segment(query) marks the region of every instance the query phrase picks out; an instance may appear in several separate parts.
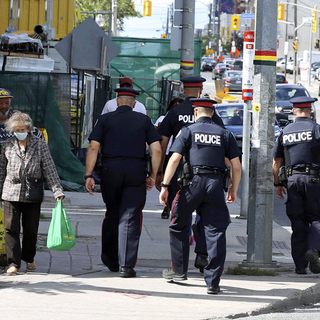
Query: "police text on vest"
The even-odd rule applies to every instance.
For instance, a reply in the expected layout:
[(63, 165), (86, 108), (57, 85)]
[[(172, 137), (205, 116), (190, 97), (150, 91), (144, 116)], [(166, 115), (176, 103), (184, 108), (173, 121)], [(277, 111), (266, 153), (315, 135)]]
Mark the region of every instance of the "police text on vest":
[(221, 137), (220, 135), (216, 135), (206, 134), (195, 133), (195, 140), (196, 144), (198, 142), (202, 143), (207, 144), (221, 145)]
[(289, 143), (293, 143), (297, 142), (306, 141), (312, 140), (312, 131), (308, 131), (304, 132), (298, 132), (294, 133), (286, 134), (283, 135), (283, 144)]
[(195, 121), (194, 115), (179, 115), (178, 120), (179, 121), (181, 121), (185, 123), (194, 123)]

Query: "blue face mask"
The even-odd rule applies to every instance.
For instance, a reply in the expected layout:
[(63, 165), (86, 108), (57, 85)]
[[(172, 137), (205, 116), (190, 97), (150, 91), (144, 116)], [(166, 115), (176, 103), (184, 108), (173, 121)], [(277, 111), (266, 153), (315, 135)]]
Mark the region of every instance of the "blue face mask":
[(14, 134), (18, 140), (22, 141), (25, 140), (28, 134), (28, 132), (20, 133), (18, 133), (14, 132)]

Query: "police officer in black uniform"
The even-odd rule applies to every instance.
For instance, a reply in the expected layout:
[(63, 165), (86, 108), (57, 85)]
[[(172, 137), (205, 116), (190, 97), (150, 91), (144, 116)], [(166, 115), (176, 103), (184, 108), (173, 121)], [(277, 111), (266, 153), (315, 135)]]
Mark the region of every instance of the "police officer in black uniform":
[[(310, 119), (312, 104), (316, 99), (308, 97), (297, 97), (290, 100), (293, 105), (293, 112), (295, 116), (295, 122), (286, 126), (282, 131), (277, 140), (273, 150), (273, 170), (277, 196), (283, 200), (287, 190), (286, 212), (291, 222), (292, 231), (291, 242), (291, 250), (296, 269), (295, 270), (297, 274), (307, 274), (306, 269), (309, 261), (309, 268), (312, 273), (320, 273), (319, 251), (320, 249), (320, 204), (319, 200), (320, 190), (320, 126)], [(285, 190), (285, 179), (279, 180), (279, 171), (284, 158), (285, 164), (285, 172), (287, 176), (287, 182)]]
[[(146, 187), (149, 191), (153, 187), (161, 159), (160, 135), (154, 127), (149, 117), (141, 113), (132, 111), (138, 92), (131, 88), (119, 88), (115, 90), (118, 94), (116, 111), (101, 115), (89, 137), (90, 143), (88, 150), (86, 162), (86, 189), (91, 194), (94, 187), (94, 180), (92, 176), (92, 172), (96, 162), (98, 151), (101, 144), (104, 164), (101, 176), (101, 188), (102, 196), (107, 208), (102, 227), (102, 260), (112, 272), (120, 271), (120, 277), (135, 277), (136, 273), (134, 269), (137, 260), (142, 212), (146, 199)], [(146, 177), (146, 165), (145, 161), (146, 143), (150, 146), (152, 153), (152, 172), (150, 177)]]
[(165, 205), (168, 200), (168, 190), (176, 169), (183, 155), (185, 155), (190, 163), (193, 176), (188, 185), (181, 188), (174, 201), (172, 208), (173, 219), (169, 227), (172, 267), (163, 271), (163, 277), (168, 280), (186, 280), (189, 258), (189, 223), (192, 212), (196, 209), (204, 224), (206, 242), (209, 261), (204, 270), (204, 276), (209, 294), (216, 294), (220, 291), (219, 284), (224, 265), (226, 254), (226, 229), (230, 222), (230, 218), (224, 194), (224, 187), (225, 157), (230, 159), (233, 172), (233, 183), (227, 194), (227, 203), (232, 203), (236, 200), (238, 188), (241, 176), (240, 152), (235, 139), (231, 132), (214, 123), (212, 119), (214, 100), (202, 99), (192, 99), (196, 123), (184, 128), (179, 132), (171, 149), (173, 153), (169, 161), (162, 184), (161, 192), (159, 198), (161, 204)]
[[(195, 98), (199, 98), (203, 89), (203, 83), (207, 80), (202, 77), (191, 76), (182, 78), (181, 81), (184, 87), (183, 91), (186, 97), (184, 101), (171, 110), (168, 113), (161, 124), (159, 131), (162, 137), (161, 145), (162, 151), (162, 163), (163, 163), (167, 146), (171, 136), (175, 137), (182, 128), (195, 122), (194, 111), (190, 99)], [(202, 271), (207, 264), (207, 256), (204, 231), (203, 223), (202, 223), (201, 218), (193, 227), (196, 243), (195, 250), (196, 254), (195, 267), (200, 269)], [(177, 180), (182, 166), (180, 166), (172, 179), (169, 189), (168, 205), (171, 208), (174, 199), (181, 186), (177, 184)], [(224, 127), (223, 123), (220, 117), (217, 113), (213, 113), (213, 120), (215, 123)], [(163, 179), (163, 172), (161, 171), (157, 175), (156, 187), (160, 190), (160, 184)]]

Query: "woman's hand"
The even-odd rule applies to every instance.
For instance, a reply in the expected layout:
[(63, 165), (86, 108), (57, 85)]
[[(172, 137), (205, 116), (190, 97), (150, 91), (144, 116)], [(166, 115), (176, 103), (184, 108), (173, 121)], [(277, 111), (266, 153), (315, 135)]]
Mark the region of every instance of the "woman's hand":
[(63, 200), (65, 197), (65, 195), (59, 197), (58, 198), (57, 196), (56, 201)]

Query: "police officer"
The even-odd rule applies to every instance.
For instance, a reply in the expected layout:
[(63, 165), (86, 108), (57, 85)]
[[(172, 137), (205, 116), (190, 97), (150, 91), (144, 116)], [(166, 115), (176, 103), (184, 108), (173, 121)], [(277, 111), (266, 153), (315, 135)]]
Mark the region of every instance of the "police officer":
[(196, 123), (184, 128), (179, 132), (171, 149), (173, 153), (169, 161), (162, 184), (159, 200), (163, 206), (167, 203), (169, 194), (168, 190), (176, 169), (183, 155), (187, 157), (194, 175), (187, 186), (183, 187), (176, 196), (172, 209), (173, 220), (169, 226), (172, 267), (163, 271), (163, 277), (168, 280), (186, 280), (189, 257), (189, 223), (192, 212), (196, 209), (204, 224), (206, 242), (209, 261), (204, 270), (204, 276), (209, 294), (216, 294), (220, 291), (219, 284), (226, 256), (226, 229), (230, 221), (230, 217), (224, 196), (223, 183), (225, 168), (225, 157), (230, 159), (233, 172), (233, 183), (227, 194), (227, 203), (232, 203), (236, 200), (238, 188), (241, 176), (240, 152), (235, 139), (231, 132), (214, 123), (212, 119), (213, 113), (213, 105), (215, 101), (203, 98), (190, 100), (193, 104)]
[(290, 100), (293, 105), (293, 113), (295, 117), (295, 122), (286, 126), (282, 131), (275, 144), (273, 151), (273, 170), (277, 196), (283, 200), (286, 193), (283, 179), (279, 180), (279, 171), (284, 158), (287, 177), (287, 193), (286, 212), (291, 222), (292, 231), (291, 242), (291, 252), (296, 267), (295, 272), (298, 274), (307, 274), (306, 269), (309, 261), (309, 268), (312, 273), (320, 273), (319, 251), (320, 249), (320, 204), (319, 200), (320, 188), (320, 126), (310, 119), (312, 104), (316, 99), (308, 97), (297, 97)]
[[(195, 122), (194, 114), (191, 99), (194, 98), (199, 98), (202, 93), (203, 87), (203, 83), (207, 80), (202, 77), (191, 76), (182, 78), (181, 81), (183, 84), (183, 92), (186, 97), (184, 101), (171, 110), (168, 113), (161, 124), (159, 131), (162, 137), (161, 143), (162, 153), (162, 164), (163, 164), (166, 150), (169, 140), (171, 136), (175, 137), (182, 128)], [(201, 219), (193, 226), (196, 242), (195, 251), (197, 254), (195, 262), (195, 267), (200, 269), (201, 272), (207, 264), (207, 255), (205, 242), (204, 229)], [(168, 205), (171, 208), (175, 196), (180, 188), (176, 181), (177, 181), (181, 167), (179, 167), (172, 179), (169, 189)], [(222, 120), (217, 113), (213, 113), (213, 121), (218, 124), (224, 127)], [(156, 186), (160, 191), (160, 184), (163, 179), (162, 169), (158, 174), (156, 182)], [(159, 166), (163, 169), (163, 165)]]
[[(160, 136), (148, 116), (132, 111), (138, 92), (131, 88), (119, 88), (114, 90), (118, 93), (117, 99), (118, 107), (116, 111), (101, 115), (89, 137), (90, 143), (88, 150), (86, 162), (86, 189), (91, 195), (94, 188), (94, 181), (92, 174), (100, 145), (104, 163), (101, 175), (101, 188), (102, 196), (107, 208), (102, 227), (102, 262), (106, 264), (110, 271), (116, 272), (120, 270), (120, 277), (135, 277), (136, 273), (134, 269), (137, 259), (142, 212), (146, 199), (146, 187), (148, 191), (153, 187), (161, 159)], [(146, 178), (146, 166), (145, 159), (146, 143), (150, 146), (152, 153), (152, 174)]]

